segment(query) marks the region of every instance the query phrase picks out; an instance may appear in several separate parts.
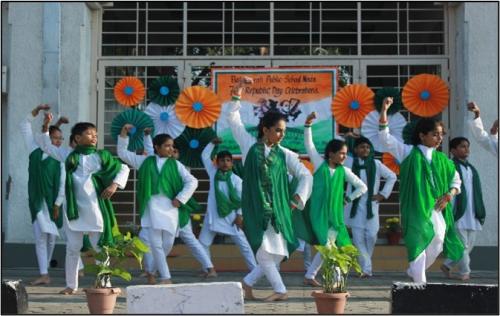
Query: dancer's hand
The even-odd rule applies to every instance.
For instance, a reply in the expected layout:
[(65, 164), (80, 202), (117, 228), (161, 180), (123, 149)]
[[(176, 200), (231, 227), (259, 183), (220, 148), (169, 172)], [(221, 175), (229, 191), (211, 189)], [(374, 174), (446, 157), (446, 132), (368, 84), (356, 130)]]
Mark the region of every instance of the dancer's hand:
[(59, 211), (60, 207), (58, 205), (54, 204), (53, 209), (53, 213), (54, 219), (56, 219), (57, 220), (59, 216)]
[(118, 184), (114, 183), (113, 183), (109, 186), (102, 192), (101, 197), (104, 199), (108, 199), (112, 197), (116, 191), (118, 187)]
[(253, 84), (253, 82), (254, 82), (252, 78), (248, 77), (245, 76), (240, 79), (238, 83), (234, 86), (232, 90), (232, 94), (235, 96), (241, 97), (242, 92), (245, 84)]
[(223, 142), (221, 138), (220, 137), (216, 137), (212, 139), (211, 143), (215, 145), (221, 144)]
[(308, 115), (305, 121), (305, 125), (311, 125), (313, 121), (317, 118), (316, 112), (313, 111), (313, 112)]
[(48, 110), (50, 109), (50, 105), (46, 104), (41, 104), (39, 105), (32, 110), (32, 116), (35, 117), (38, 115), (41, 110)]
[(495, 120), (490, 130), (490, 132), (492, 135), (496, 135), (498, 133), (499, 127), (499, 123), (498, 119), (496, 120)]
[(53, 117), (52, 113), (48, 112), (49, 113), (45, 113), (42, 128), (42, 132), (44, 133), (48, 132), (49, 128), (49, 126), (53, 118)]
[(451, 200), (451, 194), (447, 193), (446, 194), (437, 199), (435, 205), (435, 209), (438, 211), (442, 211), (447, 205)]
[(467, 107), (468, 111), (473, 112), (475, 116), (475, 120), (476, 119), (480, 117), (480, 109), (478, 105), (474, 102), (469, 102), (467, 105)]
[(243, 219), (242, 215), (238, 214), (233, 222), (234, 225), (236, 225), (237, 229), (243, 229)]
[(152, 132), (152, 128), (148, 127), (146, 128), (144, 128), (143, 132), (145, 136), (147, 136), (151, 134)]
[(372, 201), (376, 201), (380, 203), (380, 202), (384, 200), (386, 198), (382, 195), (380, 194), (376, 194), (372, 196)]
[(69, 119), (67, 117), (63, 116), (61, 116), (56, 123), (55, 126), (59, 127), (64, 124), (68, 124), (69, 123)]
[(298, 207), (301, 203), (302, 202), (300, 196), (297, 194), (296, 193), (293, 197), (293, 201), (290, 201), (290, 208), (293, 210), (298, 208)]
[(126, 138), (128, 134), (134, 127), (132, 124), (125, 124), (122, 128), (120, 133), (120, 137), (125, 138)]
[(384, 98), (382, 105), (382, 111), (388, 111), (388, 110), (391, 106), (393, 103), (393, 98), (391, 97), (388, 97)]
[(174, 198), (172, 201), (172, 205), (176, 208), (179, 208), (182, 204), (178, 199)]

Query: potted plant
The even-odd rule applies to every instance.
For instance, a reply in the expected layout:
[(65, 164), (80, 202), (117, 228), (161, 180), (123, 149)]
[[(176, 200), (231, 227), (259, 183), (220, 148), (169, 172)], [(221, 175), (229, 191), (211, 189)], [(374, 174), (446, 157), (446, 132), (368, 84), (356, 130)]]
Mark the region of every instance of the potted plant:
[(402, 233), (401, 227), (400, 225), (399, 218), (397, 217), (393, 217), (392, 218), (388, 218), (385, 222), (386, 234), (389, 246), (390, 245), (398, 245), (400, 241)]
[(132, 275), (122, 266), (129, 255), (134, 256), (142, 269), (143, 255), (150, 250), (138, 237), (132, 237), (129, 232), (125, 235), (120, 234), (115, 237), (115, 244), (111, 246), (104, 246), (94, 255), (96, 263), (85, 265), (85, 272), (96, 275), (96, 277), (93, 288), (85, 289), (90, 314), (112, 314), (116, 303), (116, 298), (121, 292), (120, 288), (112, 287), (111, 280), (111, 276), (117, 276), (127, 281), (131, 281)]
[(316, 246), (323, 260), (322, 269), (322, 290), (313, 291), (312, 295), (315, 299), (317, 310), (319, 314), (343, 314), (347, 298), (349, 294), (346, 289), (348, 274), (352, 267), (357, 273), (361, 273), (361, 268), (357, 260), (359, 252), (355, 246), (351, 245), (347, 245), (339, 248), (333, 243), (329, 243), (325, 246)]

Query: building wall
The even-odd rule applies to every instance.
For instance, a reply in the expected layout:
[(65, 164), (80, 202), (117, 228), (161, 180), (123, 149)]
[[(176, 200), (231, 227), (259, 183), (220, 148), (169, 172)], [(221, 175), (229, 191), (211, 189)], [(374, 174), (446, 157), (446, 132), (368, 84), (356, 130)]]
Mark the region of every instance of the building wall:
[[(36, 105), (43, 103), (42, 96), (43, 33), (43, 3), (18, 3), (10, 2), (8, 13), (8, 21), (10, 28), (10, 43), (5, 48), (10, 56), (8, 83), (9, 81), (8, 102), (2, 114), (7, 116), (5, 129), (6, 133), (2, 133), (2, 140), (6, 145), (4, 155), (7, 161), (1, 174), (4, 182), (10, 175), (12, 179), (11, 191), (2, 214), (3, 219), (6, 223), (6, 242), (33, 243), (33, 236), (28, 206), (27, 180), (28, 151), (19, 132), (19, 123)], [(61, 41), (60, 54), (61, 58), (59, 87), (60, 91), (60, 114), (68, 116), (71, 122), (89, 120), (93, 102), (89, 99), (90, 91), (90, 73), (91, 69), (90, 38), (91, 12), (85, 3), (61, 3)], [(64, 135), (69, 135), (70, 126), (63, 126)], [(41, 120), (37, 120), (33, 125), (34, 129), (41, 127)]]

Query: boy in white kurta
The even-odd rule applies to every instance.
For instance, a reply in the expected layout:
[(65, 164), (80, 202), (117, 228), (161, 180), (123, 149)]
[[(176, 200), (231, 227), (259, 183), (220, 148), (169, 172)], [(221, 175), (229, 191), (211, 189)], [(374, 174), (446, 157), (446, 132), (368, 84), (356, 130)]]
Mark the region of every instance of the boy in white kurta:
[[(464, 253), (461, 261), (454, 261), (447, 258), (441, 267), (441, 269), (447, 277), (453, 277), (462, 280), (468, 280), (470, 277), (470, 254), (474, 246), (477, 232), (481, 231), (485, 218), (485, 209), (482, 194), (481, 184), (477, 170), (468, 161), (470, 143), (467, 138), (462, 137), (458, 137), (450, 140), (450, 149), (453, 156), (453, 160), (462, 182), (461, 193), (456, 196), (454, 200), (453, 206), (455, 225), (456, 230), (464, 246)], [(458, 266), (458, 276), (451, 275), (450, 271), (454, 266)]]
[[(254, 269), (256, 265), (255, 257), (242, 229), (243, 220), (241, 206), (241, 195), (242, 179), (232, 172), (232, 155), (228, 152), (219, 152), (216, 157), (217, 166), (215, 166), (210, 158), (211, 153), (214, 148), (214, 143), (209, 143), (204, 149), (201, 155), (203, 164), (209, 176), (210, 182), (210, 186), (207, 205), (207, 211), (204, 220), (204, 224), (199, 237), (199, 241), (203, 244), (208, 254), (210, 254), (209, 248), (211, 245), (216, 234), (221, 234), (230, 236), (234, 243), (238, 246), (247, 266), (250, 270)], [(233, 199), (240, 200), (234, 204), (238, 204), (237, 208), (231, 210), (227, 207), (227, 212), (222, 213), (223, 211), (219, 208), (215, 185), (218, 184), (218, 190), (229, 200), (225, 204), (229, 204), (231, 198), (229, 184), (236, 195)], [(219, 176), (228, 178), (225, 181), (217, 180)]]
[(115, 193), (117, 188), (123, 189), (126, 184), (129, 172), (129, 168), (111, 155), (107, 150), (96, 150), (97, 138), (97, 131), (94, 124), (86, 122), (74, 124), (72, 131), (77, 147), (71, 152), (51, 145), (49, 136), (45, 130), (41, 140), (43, 150), (55, 159), (65, 163), (66, 169), (66, 209), (63, 213), (63, 219), (65, 223), (67, 240), (66, 253), (66, 288), (59, 293), (67, 295), (76, 293), (78, 288), (78, 264), (84, 235), (88, 234), (90, 242), (96, 250), (102, 245), (111, 244), (115, 241), (113, 236), (119, 232), (113, 208), (109, 198)]
[[(20, 129), (29, 153), (29, 171), (28, 192), (29, 202), (32, 218), (33, 230), (35, 238), (35, 248), (39, 267), (40, 277), (32, 282), (32, 285), (50, 284), (50, 280), (48, 272), (48, 266), (54, 250), (56, 237), (59, 236), (58, 229), (62, 227), (62, 222), (60, 217), (56, 214), (64, 199), (64, 182), (65, 174), (64, 165), (50, 157), (40, 149), (34, 138), (32, 128), (32, 122), (38, 115), (41, 110), (47, 110), (51, 107), (47, 105), (39, 105), (21, 122)], [(50, 140), (54, 146), (61, 146), (63, 138), (62, 133), (58, 126), (59, 123), (50, 128)]]
[(485, 149), (491, 153), (498, 158), (498, 132), (499, 126), (498, 119), (494, 122), (490, 130), (490, 135), (484, 129), (482, 121), (480, 117), (480, 110), (478, 106), (475, 102), (469, 102), (468, 105), (468, 110), (474, 113), (474, 118), (469, 120), (468, 121), (469, 127), (472, 134), (476, 141)]
[[(171, 284), (171, 275), (167, 264), (166, 257), (173, 247), (179, 220), (179, 208), (187, 203), (198, 186), (198, 180), (192, 176), (181, 163), (171, 158), (173, 149), (173, 139), (165, 134), (156, 135), (153, 141), (155, 156), (138, 155), (127, 150), (128, 144), (128, 131), (134, 127), (127, 123), (122, 129), (117, 146), (117, 152), (119, 157), (128, 164), (139, 170), (138, 195), (141, 218), (141, 226), (148, 230), (153, 257), (160, 276), (160, 283)], [(152, 278), (149, 283), (153, 283)]]
[[(354, 143), (355, 158), (347, 157), (345, 166), (349, 167), (368, 187), (368, 191), (356, 200), (346, 206), (344, 216), (346, 225), (352, 229), (353, 238), (353, 242), (360, 252), (359, 261), (362, 269), (362, 273), (361, 277), (368, 277), (372, 276), (372, 264), (371, 259), (377, 238), (377, 234), (379, 229), (379, 203), (390, 196), (394, 185), (397, 179), (396, 174), (378, 160), (373, 158), (371, 151), (372, 146), (369, 140), (364, 137), (358, 137)], [(382, 177), (386, 180), (384, 187), (380, 191), (380, 183)], [(352, 186), (348, 184), (347, 192), (352, 192)]]

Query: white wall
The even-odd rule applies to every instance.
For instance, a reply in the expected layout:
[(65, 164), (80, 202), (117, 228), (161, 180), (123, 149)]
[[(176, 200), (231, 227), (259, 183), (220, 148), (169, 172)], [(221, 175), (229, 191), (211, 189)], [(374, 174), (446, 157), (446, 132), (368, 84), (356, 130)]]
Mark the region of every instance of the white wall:
[(455, 8), (456, 32), (450, 36), (450, 41), (455, 41), (456, 51), (452, 52), (456, 68), (455, 84), (452, 88), (456, 89), (457, 97), (456, 109), (452, 109), (451, 118), (453, 123), (451, 137), (466, 136), (471, 142), (471, 150), (470, 161), (477, 169), (480, 174), (486, 211), (486, 220), (482, 232), (477, 235), (476, 246), (498, 246), (498, 159), (475, 143), (468, 129), (466, 121), (473, 116), (470, 112), (466, 111), (466, 102), (475, 101), (481, 107), (481, 116), (484, 124), (488, 131), (494, 121), (498, 116), (498, 3), (466, 2)]
[[(42, 66), (43, 44), (42, 39), (43, 3), (20, 3), (10, 2), (8, 20), (11, 32), (11, 42), (3, 49), (8, 49), (10, 57), (9, 68), (9, 83), (7, 111), (2, 114), (8, 116), (6, 131), (2, 136), (2, 141), (6, 143), (4, 156), (7, 160), (6, 166), (8, 170), (2, 170), (2, 178), (7, 179), (9, 175), (13, 178), (10, 197), (2, 211), (3, 220), (7, 222), (6, 229), (6, 242), (33, 242), (33, 236), (28, 201), (27, 185), (28, 177), (28, 152), (19, 134), (18, 126), (21, 121), (36, 105), (43, 103), (42, 96)], [(91, 67), (90, 52), (91, 40), (90, 35), (91, 13), (85, 3), (61, 3), (61, 69), (59, 86), (61, 91), (60, 104), (60, 114), (70, 117), (70, 126), (63, 126), (63, 133), (68, 137), (70, 128), (72, 122), (89, 120), (92, 102), (89, 98), (90, 76)], [(40, 121), (32, 125), (34, 129), (40, 128)]]

